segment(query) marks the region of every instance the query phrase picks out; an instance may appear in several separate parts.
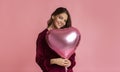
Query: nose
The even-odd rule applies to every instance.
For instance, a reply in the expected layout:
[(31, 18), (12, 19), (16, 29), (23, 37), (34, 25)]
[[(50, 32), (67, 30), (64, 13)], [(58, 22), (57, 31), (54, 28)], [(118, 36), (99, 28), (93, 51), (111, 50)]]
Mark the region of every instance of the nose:
[(60, 23), (64, 26), (65, 24), (66, 23), (62, 20)]

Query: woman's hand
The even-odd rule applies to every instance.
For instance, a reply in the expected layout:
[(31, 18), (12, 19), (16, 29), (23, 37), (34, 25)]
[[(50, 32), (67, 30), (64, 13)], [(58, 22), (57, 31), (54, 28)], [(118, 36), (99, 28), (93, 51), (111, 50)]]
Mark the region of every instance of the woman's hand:
[(50, 64), (56, 64), (60, 66), (69, 67), (71, 65), (71, 61), (67, 59), (59, 58), (55, 58), (50, 60)]

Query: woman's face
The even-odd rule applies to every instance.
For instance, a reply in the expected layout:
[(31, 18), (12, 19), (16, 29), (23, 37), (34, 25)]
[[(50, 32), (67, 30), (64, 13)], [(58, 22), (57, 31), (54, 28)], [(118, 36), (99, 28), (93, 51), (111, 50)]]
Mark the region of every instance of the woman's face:
[(68, 17), (69, 16), (65, 13), (61, 13), (61, 14), (54, 16), (52, 16), (53, 22), (54, 27), (58, 29), (59, 29), (65, 25), (67, 21)]

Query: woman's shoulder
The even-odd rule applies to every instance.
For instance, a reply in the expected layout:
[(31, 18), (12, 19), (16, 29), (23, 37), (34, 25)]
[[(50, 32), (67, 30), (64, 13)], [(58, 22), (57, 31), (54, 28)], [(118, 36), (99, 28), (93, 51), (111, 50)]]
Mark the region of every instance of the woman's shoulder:
[(47, 28), (43, 30), (38, 34), (38, 37), (45, 36), (46, 32), (47, 34), (48, 29)]

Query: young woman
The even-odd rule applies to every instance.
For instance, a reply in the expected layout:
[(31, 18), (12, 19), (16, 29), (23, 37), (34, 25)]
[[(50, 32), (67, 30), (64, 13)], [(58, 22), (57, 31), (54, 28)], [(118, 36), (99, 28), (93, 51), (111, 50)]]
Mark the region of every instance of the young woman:
[(75, 53), (68, 59), (61, 58), (58, 54), (49, 47), (46, 41), (46, 38), (45, 38), (47, 31), (54, 29), (61, 29), (71, 27), (71, 19), (69, 13), (67, 9), (62, 7), (57, 8), (52, 14), (51, 17), (48, 22), (48, 27), (43, 31), (39, 34), (36, 42), (36, 63), (39, 65), (43, 72), (66, 72), (65, 69), (66, 66), (68, 68), (67, 72), (73, 72), (73, 68), (75, 65), (76, 64), (75, 59)]

